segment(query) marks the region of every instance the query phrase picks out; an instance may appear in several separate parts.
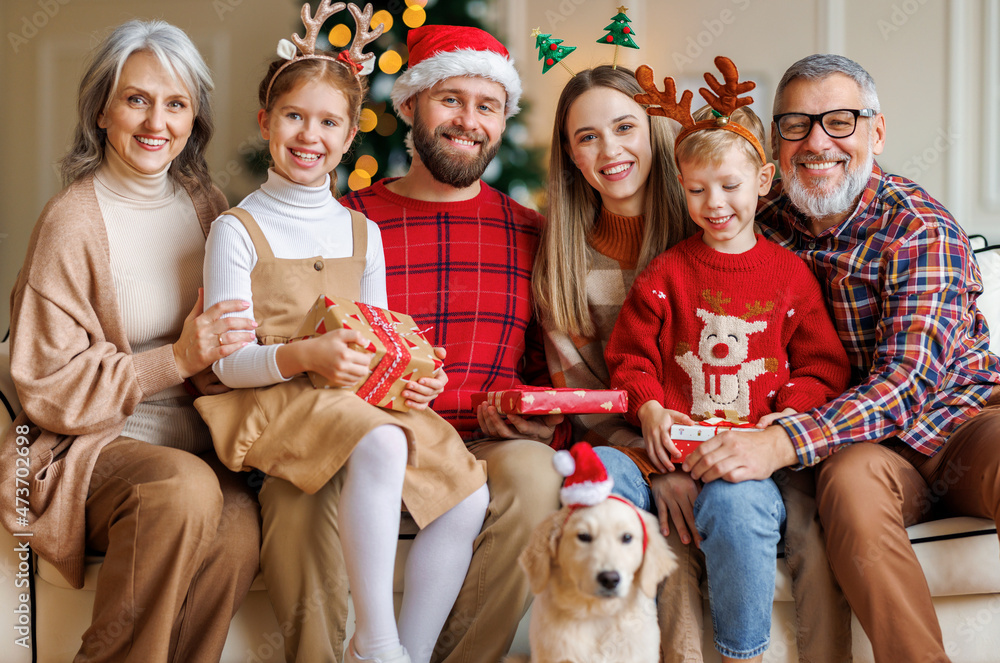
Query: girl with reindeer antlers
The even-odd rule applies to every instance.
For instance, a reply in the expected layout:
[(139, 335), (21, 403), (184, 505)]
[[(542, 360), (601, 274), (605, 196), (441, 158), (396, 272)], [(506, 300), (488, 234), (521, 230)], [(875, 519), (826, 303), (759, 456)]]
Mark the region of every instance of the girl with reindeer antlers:
[[(361, 53), (364, 45), (381, 35), (382, 26), (368, 32), (373, 8), (322, 1), (312, 17), (307, 3), (301, 11), (308, 35), (279, 42), (278, 55), (260, 85), (258, 121), (273, 160), (266, 184), (213, 223), (205, 258), (206, 300), (244, 299), (253, 305), (240, 315), (256, 320), (259, 344), (248, 344), (214, 366), (222, 381), (236, 389), (225, 398), (205, 397), (197, 405), (211, 428), (220, 458), (233, 469), (259, 468), (268, 474), (260, 494), (263, 518), (262, 567), (279, 620), (294, 632), (286, 634), (286, 660), (303, 662), (340, 660), (332, 645), (338, 626), (306, 612), (316, 593), (338, 586), (340, 569), (345, 568), (356, 611), (356, 630), (345, 655), (345, 661), (426, 662), (462, 585), (488, 504), (485, 469), (466, 449), (455, 430), (427, 407), (448, 380), (443, 372), (406, 385), (408, 413), (374, 407), (347, 389), (314, 389), (303, 372), (316, 371), (335, 386), (348, 387), (368, 376), (370, 354), (356, 348), (359, 332), (341, 329), (291, 344), (287, 342), (319, 294), (343, 296), (385, 309), (387, 305), (384, 256), (378, 227), (359, 213), (348, 211), (333, 198), (331, 175), (354, 139), (374, 55)], [(408, 557), (403, 603), (397, 629), (393, 605), (393, 576), (402, 502), (421, 528)], [(315, 50), (315, 40), (325, 19), (348, 6), (358, 27), (351, 49), (337, 54)], [(324, 546), (338, 534), (343, 544), (343, 561), (295, 554), (297, 546)], [(302, 539), (276, 541), (269, 534), (274, 518), (293, 517), (302, 524)]]
[[(753, 232), (758, 196), (768, 192), (775, 168), (765, 160), (763, 124), (748, 106), (753, 99), (740, 96), (754, 88), (753, 82), (740, 82), (735, 64), (720, 56), (715, 61), (725, 80), (721, 83), (706, 73), (709, 89), (700, 90), (709, 105), (692, 116), (690, 90), (677, 101), (674, 80), (665, 78), (665, 91), (657, 90), (650, 67), (640, 67), (636, 77), (646, 93), (635, 96), (650, 115), (674, 118), (682, 127), (674, 143), (675, 156), (690, 217), (701, 230), (652, 261), (634, 284), (620, 312), (605, 353), (613, 387), (629, 391), (629, 421), (641, 426), (646, 449), (628, 451), (635, 465), (608, 463), (617, 469), (616, 484), (644, 486), (651, 475), (666, 475), (689, 486), (674, 503), (657, 503), (660, 510), (668, 509), (677, 527), (688, 529), (704, 554), (716, 647), (724, 660), (761, 660), (769, 644), (777, 546), (786, 524), (785, 502), (774, 479), (740, 481), (738, 469), (723, 480), (708, 481), (699, 487), (690, 479), (688, 461), (675, 473), (682, 457), (671, 437), (671, 426), (720, 416), (735, 425), (766, 427), (778, 417), (819, 406), (844, 391), (849, 377), (847, 359), (825, 306), (819, 285), (804, 261)], [(652, 501), (647, 487), (630, 496), (646, 505)]]

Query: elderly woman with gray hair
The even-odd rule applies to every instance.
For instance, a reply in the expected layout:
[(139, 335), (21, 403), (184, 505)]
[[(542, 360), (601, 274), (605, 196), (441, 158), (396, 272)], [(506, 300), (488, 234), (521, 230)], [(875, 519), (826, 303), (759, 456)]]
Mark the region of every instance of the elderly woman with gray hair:
[(61, 164), (67, 187), (47, 204), (36, 225), (12, 297), (11, 372), (24, 409), (0, 447), (1, 520), (13, 532), (30, 532), (33, 550), (57, 567), (73, 586), (82, 587), (85, 551), (104, 552), (105, 560), (98, 578), (92, 624), (85, 634), (75, 661), (218, 662), (231, 618), (243, 600), (258, 569), (259, 507), (244, 479), (224, 469), (216, 459), (208, 431), (192, 405), (193, 394), (225, 391), (211, 373), (211, 364), (253, 340), (251, 320), (222, 315), (246, 308), (246, 302), (222, 302), (204, 312), (200, 288), (205, 239), (210, 222), (228, 207), (223, 196), (211, 183), (204, 153), (213, 130), (209, 96), (212, 86), (209, 70), (184, 32), (161, 21), (131, 21), (116, 28), (98, 47), (79, 87), (79, 120), (73, 145)]

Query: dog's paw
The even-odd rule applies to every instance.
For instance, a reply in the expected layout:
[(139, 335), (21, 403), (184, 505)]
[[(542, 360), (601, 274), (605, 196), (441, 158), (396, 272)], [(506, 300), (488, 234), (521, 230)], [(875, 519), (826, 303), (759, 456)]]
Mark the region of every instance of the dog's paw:
[(520, 654), (516, 655), (511, 655), (506, 657), (502, 659), (501, 663), (530, 663), (530, 657), (527, 655)]

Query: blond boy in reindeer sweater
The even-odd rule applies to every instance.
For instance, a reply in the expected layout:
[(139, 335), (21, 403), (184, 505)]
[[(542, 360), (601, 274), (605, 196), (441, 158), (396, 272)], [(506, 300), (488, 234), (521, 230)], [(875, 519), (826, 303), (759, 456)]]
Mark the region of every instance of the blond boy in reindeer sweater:
[[(680, 134), (675, 152), (690, 215), (701, 231), (657, 257), (636, 280), (622, 308), (605, 353), (613, 387), (629, 391), (629, 420), (641, 426), (647, 449), (625, 455), (609, 449), (597, 450), (626, 495), (648, 509), (668, 510), (684, 541), (694, 540), (704, 553), (716, 647), (724, 660), (760, 660), (769, 643), (776, 551), (787, 518), (782, 497), (773, 479), (740, 482), (714, 481), (699, 485), (675, 465), (679, 455), (669, 433), (671, 426), (714, 417), (764, 426), (781, 416), (817, 407), (843, 391), (849, 378), (847, 359), (825, 306), (818, 282), (801, 258), (755, 234), (753, 224), (758, 197), (769, 190), (775, 167), (764, 160), (761, 121), (747, 108), (738, 108), (728, 118), (744, 131), (708, 126)], [(653, 495), (644, 480), (669, 473), (673, 488)]]

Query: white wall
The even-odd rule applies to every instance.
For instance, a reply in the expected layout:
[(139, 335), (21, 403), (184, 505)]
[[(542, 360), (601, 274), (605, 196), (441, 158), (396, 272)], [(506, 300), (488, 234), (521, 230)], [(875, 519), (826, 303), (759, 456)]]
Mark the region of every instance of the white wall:
[[(640, 50), (621, 49), (619, 62), (628, 66), (649, 63), (658, 76), (673, 75), (683, 83), (697, 83), (719, 53), (733, 58), (743, 74), (761, 85), (755, 108), (767, 118), (774, 87), (787, 65), (813, 52), (839, 52), (861, 62), (875, 77), (887, 122), (888, 144), (879, 162), (887, 169), (917, 180), (949, 207), (967, 230), (1000, 240), (1000, 0), (637, 0), (626, 3)], [(241, 154), (255, 141), (255, 88), (277, 41), (294, 27), (299, 5), (291, 0), (5, 0), (0, 5), (0, 201), (0, 336), (8, 325), (8, 295), (22, 260), (30, 231), (45, 202), (61, 187), (54, 165), (66, 148), (75, 120), (76, 90), (86, 54), (108, 27), (134, 17), (163, 18), (187, 30), (216, 75), (217, 133), (209, 152), (210, 167), (233, 203), (255, 186), (246, 174)], [(622, 0), (501, 0), (489, 6), (499, 33), (515, 54), (532, 108), (528, 119), (535, 142), (548, 145), (556, 97), (569, 75), (557, 65), (543, 77), (530, 31), (536, 26), (579, 49), (564, 60), (574, 71), (610, 61), (614, 48), (595, 43)], [(433, 0), (428, 7), (429, 22), (434, 23)]]

